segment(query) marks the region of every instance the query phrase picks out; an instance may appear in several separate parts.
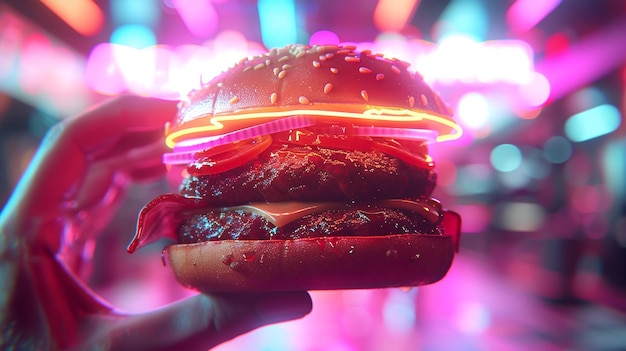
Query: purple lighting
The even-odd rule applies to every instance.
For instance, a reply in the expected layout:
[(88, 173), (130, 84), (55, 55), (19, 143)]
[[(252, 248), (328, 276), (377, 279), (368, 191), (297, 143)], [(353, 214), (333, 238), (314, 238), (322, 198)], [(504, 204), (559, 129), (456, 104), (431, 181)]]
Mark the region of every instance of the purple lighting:
[(590, 83), (622, 65), (626, 60), (626, 45), (622, 45), (626, 31), (626, 21), (622, 19), (606, 26), (605, 29), (582, 39), (568, 50), (558, 55), (547, 58), (536, 65), (536, 70), (545, 76), (550, 84), (551, 93), (550, 99), (555, 100)]
[(528, 31), (536, 25), (551, 12), (561, 3), (561, 0), (517, 0), (510, 7), (506, 14), (506, 19), (509, 25), (514, 32), (520, 33)]

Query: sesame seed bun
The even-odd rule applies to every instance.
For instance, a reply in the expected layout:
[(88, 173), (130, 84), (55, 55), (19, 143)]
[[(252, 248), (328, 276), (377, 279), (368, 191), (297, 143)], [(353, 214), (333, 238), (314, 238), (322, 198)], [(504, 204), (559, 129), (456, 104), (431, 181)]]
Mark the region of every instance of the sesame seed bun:
[[(169, 131), (168, 139), (170, 144), (190, 138), (218, 135), (283, 116), (298, 114), (318, 116), (323, 119), (332, 113), (335, 120), (340, 113), (358, 125), (361, 117), (371, 115), (366, 125), (427, 129), (436, 131), (441, 135), (460, 135), (458, 127), (452, 119), (451, 111), (424, 81), (420, 75), (409, 70), (406, 62), (365, 51), (356, 51), (356, 47), (331, 45), (315, 46), (292, 45), (283, 48), (271, 50), (266, 54), (244, 59), (199, 89), (190, 93), (187, 100), (181, 103), (176, 123)], [(198, 133), (188, 131), (193, 127), (206, 127), (208, 124), (216, 127), (211, 129), (204, 128)]]

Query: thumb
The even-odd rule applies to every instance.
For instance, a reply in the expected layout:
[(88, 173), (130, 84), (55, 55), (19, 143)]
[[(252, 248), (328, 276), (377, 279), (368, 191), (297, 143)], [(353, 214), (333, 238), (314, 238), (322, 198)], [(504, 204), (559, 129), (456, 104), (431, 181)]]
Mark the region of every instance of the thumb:
[(157, 350), (206, 350), (235, 337), (265, 325), (301, 318), (312, 310), (312, 302), (308, 292), (286, 292), (279, 293), (198, 295), (148, 313), (122, 318), (108, 334), (110, 349)]

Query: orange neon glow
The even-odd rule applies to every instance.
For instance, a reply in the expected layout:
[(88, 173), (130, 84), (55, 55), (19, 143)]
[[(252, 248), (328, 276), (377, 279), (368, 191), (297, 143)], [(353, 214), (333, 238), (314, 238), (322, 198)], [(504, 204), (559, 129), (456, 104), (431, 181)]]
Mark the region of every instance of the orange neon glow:
[(235, 114), (219, 116), (210, 116), (199, 118), (193, 121), (202, 121), (203, 124), (198, 124), (179, 130), (173, 130), (166, 138), (166, 145), (172, 149), (176, 142), (185, 139), (210, 135), (220, 136), (215, 132), (224, 129), (224, 123), (237, 121), (267, 119), (277, 119), (283, 117), (298, 115), (318, 116), (322, 118), (327, 117), (352, 120), (366, 120), (371, 124), (374, 120), (385, 126), (396, 126), (408, 128), (415, 128), (415, 122), (425, 121), (427, 125), (432, 123), (432, 128), (440, 133), (436, 140), (438, 142), (453, 140), (460, 138), (462, 134), (462, 128), (450, 118), (429, 113), (404, 109), (371, 108), (361, 113), (357, 112), (335, 111), (307, 109), (278, 111), (259, 112)]
[(41, 2), (70, 26), (79, 33), (85, 36), (90, 36), (94, 35), (100, 31), (104, 23), (104, 16), (102, 11), (98, 5), (91, 0), (41, 0)]
[(419, 4), (420, 0), (379, 0), (374, 12), (373, 19), (375, 26), (382, 32), (399, 32), (404, 28), (414, 13)]

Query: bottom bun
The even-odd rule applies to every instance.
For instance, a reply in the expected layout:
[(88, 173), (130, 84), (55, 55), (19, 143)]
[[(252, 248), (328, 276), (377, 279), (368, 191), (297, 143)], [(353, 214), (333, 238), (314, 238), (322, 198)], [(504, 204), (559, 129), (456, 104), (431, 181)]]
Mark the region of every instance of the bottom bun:
[(181, 284), (205, 292), (277, 291), (355, 289), (419, 286), (436, 282), (445, 276), (451, 265), (456, 250), (451, 236), (412, 234), (397, 234), (393, 235), (370, 237), (332, 237), (285, 240), (235, 240), (213, 241), (191, 244), (176, 244), (167, 247), (164, 253), (176, 277)]

